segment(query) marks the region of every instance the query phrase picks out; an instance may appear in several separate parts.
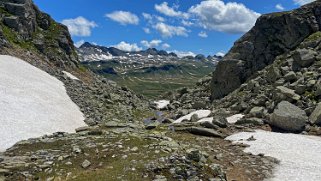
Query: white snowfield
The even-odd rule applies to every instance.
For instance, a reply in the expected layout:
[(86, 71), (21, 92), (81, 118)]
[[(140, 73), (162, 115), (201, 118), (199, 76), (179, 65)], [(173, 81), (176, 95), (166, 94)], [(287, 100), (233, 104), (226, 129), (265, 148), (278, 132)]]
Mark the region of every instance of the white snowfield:
[(0, 151), (4, 151), (8, 148), (14, 145), (18, 141), (53, 133), (58, 131), (67, 132), (75, 132), (75, 128), (86, 126), (83, 115), (76, 104), (75, 105), (67, 94), (63, 83), (54, 77), (22, 60), (10, 56), (0, 55)]
[[(275, 168), (274, 173), (274, 177), (266, 180), (271, 181), (321, 181), (321, 137), (300, 135), (296, 134), (286, 134), (262, 131), (257, 130), (255, 133), (245, 132), (239, 133), (226, 138), (226, 139), (234, 142), (243, 143), (251, 145), (245, 149), (245, 151), (256, 155), (262, 153), (267, 156), (270, 156), (280, 160), (280, 164)], [(249, 138), (254, 135), (255, 141), (245, 141)]]
[(200, 119), (208, 117), (211, 113), (211, 111), (209, 110), (197, 110), (199, 111), (195, 111), (178, 119), (172, 123), (180, 123), (184, 120), (191, 120), (191, 118), (194, 114), (198, 115), (199, 120)]
[(166, 100), (160, 100), (158, 101), (154, 101), (154, 102), (156, 105), (157, 109), (163, 109), (170, 104), (170, 101)]

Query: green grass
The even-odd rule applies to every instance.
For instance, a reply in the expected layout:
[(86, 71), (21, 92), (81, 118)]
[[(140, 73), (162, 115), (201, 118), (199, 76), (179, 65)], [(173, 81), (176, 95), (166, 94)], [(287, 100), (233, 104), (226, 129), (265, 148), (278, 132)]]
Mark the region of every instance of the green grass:
[[(167, 69), (169, 70), (158, 69), (150, 71), (151, 69), (127, 70), (125, 75), (120, 75), (122, 74), (115, 75), (107, 73), (103, 73), (105, 69), (110, 68), (114, 68), (114, 70), (122, 70), (123, 66), (114, 62), (94, 62), (89, 64), (85, 63), (84, 66), (105, 77), (116, 82), (121, 86), (125, 86), (132, 90), (137, 94), (141, 94), (150, 99), (154, 99), (170, 91), (176, 90), (183, 87), (194, 87), (197, 81), (210, 73), (214, 70), (214, 66), (212, 65), (199, 62), (188, 62), (180, 63), (173, 68)], [(96, 66), (101, 65), (100, 68)]]

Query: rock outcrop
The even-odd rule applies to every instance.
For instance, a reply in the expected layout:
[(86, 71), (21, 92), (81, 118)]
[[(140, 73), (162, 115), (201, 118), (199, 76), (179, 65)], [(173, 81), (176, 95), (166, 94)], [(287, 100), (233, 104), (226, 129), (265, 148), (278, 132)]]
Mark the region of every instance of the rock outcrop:
[(16, 46), (26, 50), (31, 50), (44, 55), (54, 64), (60, 67), (66, 67), (75, 66), (78, 60), (74, 45), (66, 26), (56, 22), (47, 14), (42, 12), (33, 4), (32, 0), (4, 0), (0, 2), (0, 40), (1, 38), (0, 49), (3, 53), (5, 47), (9, 47), (13, 50)]
[[(239, 87), (242, 83), (246, 82), (249, 78), (259, 70), (261, 70), (273, 62), (277, 56), (294, 49), (306, 38), (310, 35), (320, 30), (321, 16), (321, 1), (316, 1), (300, 8), (292, 11), (280, 13), (274, 13), (261, 16), (257, 21), (255, 26), (247, 33), (235, 43), (231, 50), (228, 52), (223, 61), (219, 62), (217, 68), (214, 72), (211, 84), (211, 99), (217, 99), (222, 98)], [(303, 51), (298, 51), (298, 54), (306, 54), (311, 55), (308, 49)], [(306, 55), (307, 62), (303, 65), (310, 63), (311, 59)]]

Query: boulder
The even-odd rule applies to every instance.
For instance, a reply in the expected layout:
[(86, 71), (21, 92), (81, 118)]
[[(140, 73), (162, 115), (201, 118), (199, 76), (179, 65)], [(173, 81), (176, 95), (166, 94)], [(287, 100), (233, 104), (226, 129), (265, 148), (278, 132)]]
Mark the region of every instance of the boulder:
[(186, 130), (193, 134), (203, 136), (214, 137), (218, 137), (222, 138), (226, 137), (222, 134), (214, 130), (206, 128), (194, 127), (189, 127), (191, 128), (187, 128)]
[(313, 124), (321, 125), (321, 103), (318, 103), (316, 107), (312, 113), (309, 118), (309, 121)]
[(292, 82), (296, 80), (297, 78), (295, 72), (291, 71), (284, 76), (284, 77), (286, 81)]
[(309, 49), (299, 49), (294, 52), (293, 56), (292, 56), (294, 60), (293, 62), (293, 66), (294, 70), (295, 70), (302, 67), (307, 67), (313, 64), (316, 59), (317, 52), (314, 51)]
[(293, 132), (298, 132), (303, 131), (307, 122), (308, 118), (306, 115), (305, 111), (304, 111), (298, 107), (286, 101), (281, 101), (277, 106), (277, 107), (272, 114), (269, 122), (268, 123), (272, 126), (279, 128), (286, 131)]
[(301, 96), (300, 98), (300, 95), (296, 94), (294, 90), (288, 88), (283, 86), (278, 86), (277, 89), (278, 90), (284, 95), (289, 98), (295, 100), (300, 100)]
[(253, 107), (250, 111), (249, 115), (250, 113), (250, 115), (255, 117), (262, 118), (263, 116), (264, 110), (266, 110), (262, 107)]

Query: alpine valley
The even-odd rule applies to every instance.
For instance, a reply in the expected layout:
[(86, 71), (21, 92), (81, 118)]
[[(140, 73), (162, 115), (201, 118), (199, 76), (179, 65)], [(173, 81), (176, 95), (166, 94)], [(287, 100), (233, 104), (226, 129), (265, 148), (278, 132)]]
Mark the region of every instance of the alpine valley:
[[(37, 7), (32, 0), (0, 0), (0, 181), (27, 181), (31, 180), (52, 181), (72, 180), (79, 181), (172, 181), (176, 180), (201, 181), (321, 181), (321, 10), (321, 0), (313, 1), (290, 11), (260, 15), (253, 27), (238, 40), (224, 57), (199, 55), (186, 57), (181, 57), (173, 53), (153, 48), (137, 51), (125, 51), (112, 47), (107, 47), (86, 43), (76, 49), (71, 35), (72, 29), (56, 21)], [(187, 19), (192, 10), (196, 11), (199, 6), (191, 8), (189, 12), (178, 11), (177, 7), (168, 9), (168, 3), (164, 2), (162, 6), (156, 5), (155, 9), (165, 9), (168, 15)], [(219, 3), (224, 7), (234, 8), (241, 3), (225, 3), (219, 0), (207, 0), (201, 2), (208, 5)], [(138, 24), (136, 17), (124, 21)], [(181, 27), (179, 32), (174, 32), (188, 38)], [(124, 16), (129, 14), (125, 12), (117, 12)], [(216, 12), (206, 11), (211, 14)]]

